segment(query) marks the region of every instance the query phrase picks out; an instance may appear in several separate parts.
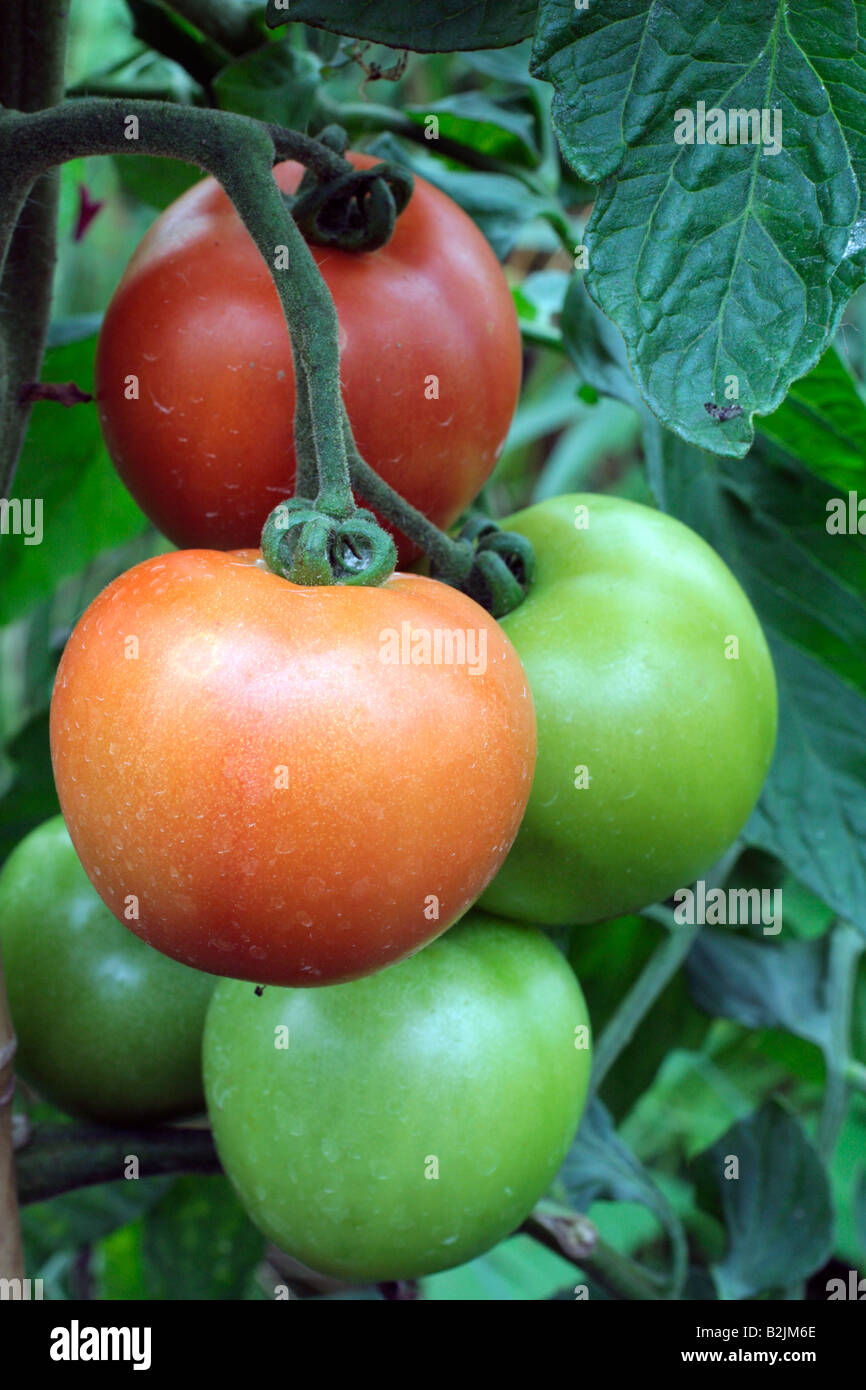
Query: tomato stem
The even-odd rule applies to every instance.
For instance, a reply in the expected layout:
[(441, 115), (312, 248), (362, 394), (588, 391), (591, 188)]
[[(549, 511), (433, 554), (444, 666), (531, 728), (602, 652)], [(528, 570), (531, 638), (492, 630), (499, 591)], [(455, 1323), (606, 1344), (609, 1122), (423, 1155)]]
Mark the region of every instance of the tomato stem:
[(7, 1279), (23, 1278), (24, 1271), (12, 1136), (12, 1103), (14, 1091), (14, 1063), (16, 1043), (6, 996), (2, 964), (0, 958), (0, 1278)]
[(61, 1193), (122, 1178), (125, 1157), (132, 1152), (138, 1156), (140, 1177), (169, 1173), (217, 1173), (221, 1171), (209, 1128), (174, 1127), (127, 1129), (89, 1125), (37, 1126), (18, 1154), (18, 1183), (21, 1204), (46, 1200)]
[[(365, 233), (378, 246), (408, 195), (407, 179), (384, 165), (373, 171), (357, 171), (327, 144), (301, 134), (229, 112), (157, 102), (85, 98), (30, 113), (13, 109), (0, 110), (0, 162), (4, 170), (4, 186), (0, 194), (0, 276), (9, 255), (16, 227), (34, 183), (48, 170), (77, 157), (125, 152), (174, 157), (207, 169), (222, 184), (266, 263), (278, 293), (289, 330), (297, 385), (296, 454), (302, 491), (326, 517), (344, 522), (355, 510), (349, 475), (340, 388), (338, 322), (333, 300), (306, 241), (290, 213), (271, 171), (277, 159), (298, 157), (315, 178), (305, 195), (310, 234), (336, 245), (345, 231), (355, 248), (366, 246)], [(7, 461), (4, 482), (9, 485), (21, 438)], [(334, 210), (344, 202), (348, 207), (344, 227)]]

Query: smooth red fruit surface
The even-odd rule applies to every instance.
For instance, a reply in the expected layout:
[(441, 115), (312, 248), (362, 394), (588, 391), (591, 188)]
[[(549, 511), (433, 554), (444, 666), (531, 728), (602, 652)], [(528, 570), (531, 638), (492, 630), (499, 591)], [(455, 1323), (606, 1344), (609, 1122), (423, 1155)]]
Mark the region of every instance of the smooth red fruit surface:
[(59, 667), (51, 708), (51, 747), (59, 798), (72, 839), (90, 880), (113, 913), (149, 944), (198, 969), (264, 983), (320, 985), (357, 978), (397, 961), (437, 936), (466, 911), (494, 875), (516, 834), (529, 792), (535, 761), (535, 714), (522, 666), (499, 625), (478, 605), (452, 588), (421, 576), (394, 575), (381, 587), (297, 587), (266, 570), (258, 552), (186, 551), (150, 559), (115, 580), (86, 611), (69, 640)]
[[(96, 367), (97, 397), (104, 437), (121, 477), (146, 514), (176, 545), (226, 549), (257, 546), (268, 513), (292, 492), (295, 466), (292, 438), (295, 391), (288, 329), (268, 269), (218, 183), (209, 177), (188, 191), (158, 219), (134, 254), (108, 309), (100, 336)], [(418, 177), (389, 244), (370, 254), (311, 248), (336, 303), (340, 326), (342, 389), (359, 449), (372, 467), (402, 495), (440, 526), (450, 525), (478, 493), (501, 453), (517, 401), (521, 369), (520, 334), (508, 284), (489, 244), (467, 215), (448, 197)], [(290, 161), (275, 167), (280, 188), (294, 192), (303, 170)], [(378, 162), (367, 155), (350, 156), (360, 169)], [(406, 564), (417, 552), (404, 540), (400, 560)]]

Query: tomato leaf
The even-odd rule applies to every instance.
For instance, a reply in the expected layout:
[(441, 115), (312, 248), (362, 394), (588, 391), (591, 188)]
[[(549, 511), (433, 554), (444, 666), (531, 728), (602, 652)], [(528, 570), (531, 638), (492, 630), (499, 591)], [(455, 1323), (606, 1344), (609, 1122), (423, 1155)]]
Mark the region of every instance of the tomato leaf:
[(516, 164), (530, 168), (536, 167), (540, 159), (533, 113), (515, 105), (506, 105), (475, 92), (457, 94), (423, 106), (408, 106), (405, 113), (418, 124), (426, 125), (430, 117), (436, 116), (439, 136), (451, 139), (494, 158), (509, 160)]
[(831, 347), (808, 374), (794, 384), (782, 405), (770, 415), (758, 420), (758, 430), (763, 437), (779, 447), (787, 456), (798, 460), (818, 476), (845, 490), (866, 486), (866, 406), (856, 384), (835, 349)]
[(866, 540), (859, 535), (829, 535), (826, 525), (831, 488), (796, 465), (768, 469), (756, 453), (737, 465), (711, 459), (670, 434), (665, 436), (666, 486), (672, 512), (703, 535), (725, 559), (747, 591), (770, 638), (779, 688), (779, 733), (775, 759), (759, 803), (743, 834), (746, 840), (780, 857), (797, 879), (837, 911), (866, 930), (866, 760), (862, 734), (866, 718)]
[(267, 23), (272, 29), (291, 21), (300, 21), (347, 35), (421, 52), (449, 52), (511, 45), (532, 34), (535, 24), (537, 0), (499, 0), (495, 7), (486, 0), (413, 0), (412, 5), (395, 5), (392, 0), (268, 0)]
[(295, 48), (290, 40), (281, 40), (242, 57), (223, 68), (214, 79), (213, 87), (218, 107), (302, 131), (306, 130), (313, 104), (313, 98), (320, 81), (320, 64), (314, 55)]
[[(116, 545), (145, 530), (147, 522), (114, 471), (102, 441), (95, 404), (83, 404), (68, 412), (49, 401), (33, 405), (27, 438), (17, 472), (12, 501), (0, 537), (0, 562), (4, 575), (0, 605), (0, 623), (8, 623), (41, 598), (51, 593), (58, 581), (76, 572), (108, 545)], [(95, 339), (90, 337), (48, 350), (42, 374), (44, 380), (74, 380), (81, 389), (92, 393)]]
[(605, 317), (588, 296), (582, 275), (574, 274), (570, 281), (563, 308), (561, 322), (563, 344), (581, 382), (594, 388), (603, 395), (610, 395), (632, 407), (637, 413), (641, 423), (648, 484), (659, 505), (665, 506), (665, 481), (661, 430), (658, 421), (643, 399), (629, 367), (623, 339), (615, 324)]
[(718, 1138), (731, 1123), (745, 1116), (786, 1078), (784, 1067), (760, 1055), (744, 1055), (738, 1035), (718, 1047), (714, 1054), (677, 1048), (670, 1051), (660, 1067), (653, 1083), (639, 1099), (621, 1126), (621, 1137), (643, 1162), (672, 1161), (697, 1155)]
[[(768, 1105), (754, 1116), (735, 1124), (713, 1147), (708, 1157), (719, 1186), (730, 1243), (724, 1260), (712, 1268), (721, 1299), (748, 1299), (763, 1291), (788, 1288), (821, 1267), (833, 1248), (833, 1215), (828, 1177), (817, 1153), (797, 1120), (775, 1105)], [(732, 1158), (737, 1160), (736, 1174), (732, 1173)]]
[(141, 1253), (148, 1299), (233, 1299), (241, 1297), (264, 1252), (264, 1238), (247, 1218), (227, 1179), (221, 1176), (180, 1177), (163, 1199), (150, 1211), (144, 1224)]
[(510, 175), (452, 168), (443, 161), (415, 148), (409, 148), (389, 134), (379, 136), (367, 149), (382, 159), (404, 164), (439, 188), (462, 207), (484, 233), (499, 258), (504, 259), (513, 248), (524, 225), (535, 217), (557, 216), (557, 206), (554, 201), (532, 191), (518, 178)]
[(686, 963), (690, 987), (696, 1003), (710, 1015), (730, 1018), (752, 1029), (780, 1027), (829, 1051), (831, 1041), (830, 1018), (825, 990), (826, 952), (823, 942), (786, 941), (774, 946), (706, 928), (700, 934)]
[[(866, 173), (866, 43), (857, 26), (866, 27), (866, 6), (850, 4), (815, 7), (806, 0), (757, 0), (746, 8), (736, 0), (615, 0), (575, 12), (572, 0), (542, 0), (532, 71), (555, 85), (554, 119), (564, 153), (578, 173), (601, 185), (585, 238), (590, 258), (586, 281), (593, 297), (622, 330), (640, 391), (658, 418), (685, 438), (718, 454), (743, 456), (754, 435), (753, 417), (777, 408), (792, 383), (815, 365), (830, 340), (846, 300), (866, 270), (866, 224), (860, 207)], [(722, 113), (724, 145), (704, 139), (714, 109)], [(742, 413), (721, 422), (704, 408), (736, 403)]]
[(21, 1212), (22, 1231), (28, 1268), (37, 1277), (45, 1264), (60, 1250), (74, 1250), (83, 1245), (91, 1244), (139, 1217), (167, 1194), (175, 1180), (171, 1177), (150, 1177), (135, 1181), (117, 1181), (62, 1194), (47, 1201), (27, 1205)]
[(609, 1113), (598, 1099), (591, 1101), (583, 1117), (576, 1137), (560, 1171), (557, 1183), (564, 1188), (569, 1204), (576, 1210), (586, 1212), (595, 1201), (601, 1198), (638, 1203), (650, 1209), (669, 1237), (673, 1252), (672, 1284), (678, 1288), (686, 1274), (686, 1240), (680, 1220), (650, 1176), (616, 1132)]
[(148, 206), (161, 210), (165, 208), (202, 177), (200, 170), (179, 160), (146, 155), (114, 155), (113, 161), (124, 191)]

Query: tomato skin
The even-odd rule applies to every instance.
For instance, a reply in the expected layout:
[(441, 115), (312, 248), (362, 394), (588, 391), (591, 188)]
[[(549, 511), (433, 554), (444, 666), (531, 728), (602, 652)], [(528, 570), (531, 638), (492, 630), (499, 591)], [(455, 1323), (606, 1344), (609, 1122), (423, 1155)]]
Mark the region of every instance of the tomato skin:
[(250, 1216), (272, 1240), (312, 1268), (349, 1280), (376, 1281), (415, 1277), (470, 1260), (512, 1232), (547, 1189), (570, 1145), (586, 1096), (592, 1051), (575, 1031), (588, 1024), (585, 1002), (571, 968), (543, 933), (471, 913), (445, 936), (407, 961), (363, 981), (318, 991), (266, 989), (260, 998), (248, 984), (224, 980), (216, 990), (205, 1029), (204, 1064), (208, 1107), (219, 1156)]
[(116, 922), (92, 888), (76, 855), (62, 818), (57, 816), (30, 833), (15, 849), (0, 872), (0, 937), (11, 1016), (17, 1036), (16, 1069), (50, 1101), (69, 1113), (108, 1123), (153, 1122), (202, 1110), (201, 1041), (206, 1011), (215, 979), (183, 966), (148, 947)]
[[(208, 177), (166, 209), (134, 254), (103, 320), (96, 361), (96, 394), (104, 437), (121, 477), (145, 513), (178, 546), (229, 549), (258, 546), (265, 518), (294, 488), (294, 378), (288, 332), (269, 271), (220, 186)], [(421, 178), (388, 246), (369, 254), (311, 248), (337, 306), (340, 326), (342, 389), (360, 453), (387, 482), (440, 526), (449, 526), (477, 495), (501, 452), (516, 405), (521, 373), (520, 330), (507, 282), (489, 244), (463, 210)], [(282, 190), (294, 192), (303, 170), (290, 161), (275, 167)], [(406, 566), (419, 552), (404, 539), (399, 553)], [(140, 399), (126, 399), (130, 375), (139, 379)], [(350, 156), (359, 169), (379, 162), (367, 155)], [(427, 399), (435, 376), (440, 398)]]
[[(609, 496), (585, 494), (556, 498), (525, 510), (500, 524), (528, 537), (536, 549), (537, 578), (528, 600), (501, 621), (525, 665), (538, 716), (538, 759), (532, 793), (520, 832), (503, 868), (480, 901), (485, 910), (547, 925), (570, 925), (620, 916), (666, 897), (708, 868), (737, 837), (758, 797), (772, 757), (777, 725), (777, 693), (772, 662), (758, 619), (730, 570), (702, 539), (675, 519), (646, 507)], [(739, 638), (739, 659), (724, 657), (728, 636)], [(589, 528), (576, 530), (577, 507), (588, 507)], [(589, 769), (589, 787), (575, 788), (580, 767)]]
[[(70, 638), (59, 667), (51, 708), (51, 748), (61, 808), (87, 874), (113, 913), (151, 945), (199, 969), (264, 983), (327, 984), (375, 971), (424, 945), (462, 915), (494, 875), (516, 833), (530, 788), (535, 754), (534, 714), (524, 672), (497, 623), (472, 600), (443, 584), (418, 576), (394, 575), (381, 587), (296, 587), (266, 569), (258, 552), (186, 551), (147, 560), (117, 579), (92, 603)], [(387, 664), (388, 639), (405, 624), (414, 632), (467, 631), (466, 663)], [(138, 920), (125, 911), (131, 894), (138, 904)]]

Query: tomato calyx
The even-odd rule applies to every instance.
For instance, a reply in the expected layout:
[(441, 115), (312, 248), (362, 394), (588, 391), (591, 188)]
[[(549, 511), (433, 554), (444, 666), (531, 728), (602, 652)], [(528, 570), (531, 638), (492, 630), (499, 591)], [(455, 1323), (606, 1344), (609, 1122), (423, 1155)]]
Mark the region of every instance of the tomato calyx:
[(261, 547), (264, 560), (270, 570), (296, 584), (304, 586), (337, 585), (357, 585), (376, 586), (384, 582), (394, 570), (397, 557), (394, 539), (380, 527), (372, 513), (359, 508), (342, 517), (331, 515), (318, 504), (302, 498), (293, 498), (279, 505), (270, 515), (263, 529)]
[[(490, 518), (475, 515), (469, 518), (458, 534), (453, 554), (431, 556), (431, 573), (433, 577), (455, 585), (498, 619), (515, 610), (529, 593), (535, 573), (535, 556), (531, 543), (523, 536), (513, 532), (502, 531)], [(455, 574), (455, 559), (460, 572)]]
[[(349, 252), (374, 251), (387, 244), (393, 234), (396, 220), (408, 204), (413, 190), (412, 174), (402, 166), (384, 162), (367, 169), (357, 169), (347, 161), (342, 161), (342, 168), (322, 170), (308, 167), (294, 196), (284, 195), (284, 201), (306, 241), (321, 246), (336, 247)], [(319, 142), (342, 157), (348, 144), (346, 132), (340, 126), (327, 126), (318, 136)]]

